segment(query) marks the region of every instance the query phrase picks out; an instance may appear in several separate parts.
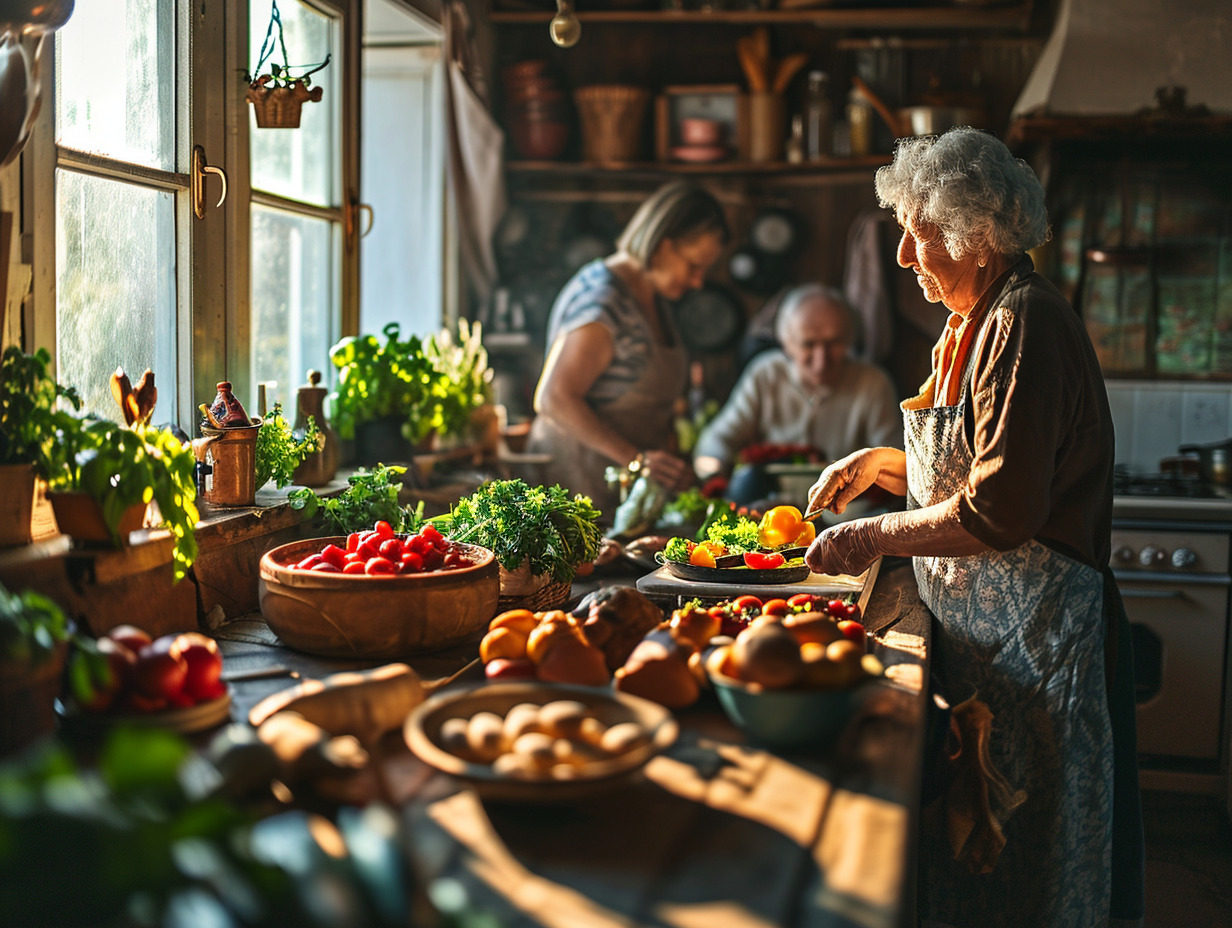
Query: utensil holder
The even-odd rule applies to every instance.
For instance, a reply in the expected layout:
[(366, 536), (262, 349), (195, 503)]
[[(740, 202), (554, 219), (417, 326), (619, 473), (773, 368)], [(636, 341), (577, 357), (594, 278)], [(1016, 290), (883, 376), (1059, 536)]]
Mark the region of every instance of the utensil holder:
[(597, 85), (578, 89), (574, 93), (580, 124), (584, 160), (596, 163), (615, 163), (636, 161), (641, 154), (644, 125), (650, 94), (645, 88), (621, 85)]
[(757, 163), (781, 161), (783, 157), (786, 132), (786, 104), (783, 94), (771, 92), (754, 92), (749, 94), (746, 107), (749, 121), (748, 144), (748, 161)]

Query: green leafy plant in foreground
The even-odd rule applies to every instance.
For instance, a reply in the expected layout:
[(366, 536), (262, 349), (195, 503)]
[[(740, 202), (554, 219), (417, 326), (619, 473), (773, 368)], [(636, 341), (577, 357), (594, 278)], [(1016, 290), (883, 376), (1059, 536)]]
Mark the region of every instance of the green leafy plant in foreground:
[(59, 385), (48, 372), (51, 359), (49, 352), (41, 348), (32, 354), (25, 354), (18, 346), (9, 346), (0, 358), (0, 465), (15, 464), (32, 464), (41, 476), (46, 476), (53, 465), (53, 450), (57, 411), (62, 404), (80, 410), (81, 402), (74, 388)]
[(374, 470), (360, 469), (348, 478), (348, 487), (335, 496), (320, 496), (308, 488), (296, 488), (287, 493), (291, 509), (304, 511), (310, 518), (319, 514), (327, 530), (340, 535), (372, 528), (377, 520), (387, 521), (398, 533), (411, 527), (412, 517), (397, 500), (403, 485), (400, 478), (407, 468), (393, 465), (378, 465)]
[(597, 521), (600, 514), (587, 496), (570, 494), (560, 486), (531, 487), (519, 479), (491, 481), (454, 505), (449, 513), (428, 520), (451, 540), (476, 544), (492, 550), (503, 567), (510, 571), (517, 570), (525, 561), (533, 575), (549, 575), (556, 581), (571, 579), (579, 564), (595, 560), (602, 536)]
[(309, 416), (302, 438), (297, 438), (291, 426), (283, 416), (281, 404), (275, 404), (263, 421), (258, 431), (255, 448), (256, 486), (260, 488), (272, 479), (276, 487), (281, 488), (292, 483), (295, 470), (309, 455), (323, 447), (324, 436), (318, 428), (314, 417)]
[(36, 592), (28, 590), (20, 594), (10, 592), (0, 584), (0, 664), (8, 663), (29, 666), (40, 664), (51, 658), (58, 645), (69, 638), (70, 630), (68, 621), (62, 609), (50, 599)]

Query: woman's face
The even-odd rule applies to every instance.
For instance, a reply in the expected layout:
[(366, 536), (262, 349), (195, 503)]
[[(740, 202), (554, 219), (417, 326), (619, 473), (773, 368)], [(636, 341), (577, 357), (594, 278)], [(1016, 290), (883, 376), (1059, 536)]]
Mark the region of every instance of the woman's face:
[(978, 276), (975, 272), (978, 262), (976, 255), (970, 253), (957, 261), (950, 256), (945, 246), (939, 229), (927, 221), (913, 218), (900, 210), (897, 217), (903, 232), (896, 259), (900, 265), (913, 270), (926, 299), (930, 302), (941, 302), (953, 311), (963, 312), (971, 306), (980, 293), (968, 294)]
[(662, 239), (651, 257), (646, 273), (656, 293), (668, 300), (678, 300), (690, 290), (697, 289), (703, 285), (706, 272), (718, 259), (723, 249), (723, 242), (716, 232), (704, 232), (682, 239)]

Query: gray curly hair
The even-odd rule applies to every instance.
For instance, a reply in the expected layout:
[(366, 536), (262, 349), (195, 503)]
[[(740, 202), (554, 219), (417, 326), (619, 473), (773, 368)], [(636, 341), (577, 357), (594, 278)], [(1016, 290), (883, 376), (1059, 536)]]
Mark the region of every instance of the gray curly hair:
[(940, 135), (902, 139), (896, 146), (892, 163), (877, 170), (874, 183), (880, 205), (936, 226), (951, 257), (957, 260), (968, 254), (1020, 254), (1048, 240), (1049, 232), (1043, 189), (1033, 170), (1022, 160), (1014, 157), (1004, 143), (984, 131), (963, 126)]

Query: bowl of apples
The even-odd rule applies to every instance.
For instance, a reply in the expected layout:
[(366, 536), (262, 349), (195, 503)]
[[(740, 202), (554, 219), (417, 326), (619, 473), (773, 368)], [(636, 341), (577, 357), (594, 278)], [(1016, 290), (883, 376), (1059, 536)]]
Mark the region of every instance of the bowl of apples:
[(228, 689), (222, 679), (223, 659), (216, 640), (198, 632), (173, 633), (155, 637), (135, 625), (124, 624), (111, 629), (95, 639), (77, 638), (68, 663), (68, 695), (60, 704), (61, 716), (71, 725), (117, 724), (160, 727), (186, 733), (211, 728), (229, 719), (231, 699)]
[(387, 522), (377, 522), (372, 530), (337, 536), (306, 539), (275, 547), (262, 556), (259, 567), (259, 602), (265, 621), (286, 645), (301, 651), (324, 656), (389, 660), (400, 659), (449, 647), (479, 635), (496, 612), (499, 593), (498, 565), (491, 550), (446, 539), (429, 523), (416, 534), (396, 534)]

